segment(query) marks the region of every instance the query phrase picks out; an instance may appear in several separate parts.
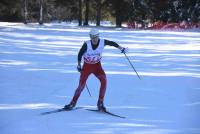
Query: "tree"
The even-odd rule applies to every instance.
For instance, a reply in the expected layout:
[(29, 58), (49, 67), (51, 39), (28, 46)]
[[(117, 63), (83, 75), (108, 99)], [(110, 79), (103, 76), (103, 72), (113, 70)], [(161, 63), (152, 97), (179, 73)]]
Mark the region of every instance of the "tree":
[[(195, 1), (194, 6), (190, 7), (189, 11), (191, 14), (191, 21), (194, 22), (200, 22), (200, 0), (196, 0), (196, 3)], [(195, 8), (192, 8), (193, 7)]]
[(116, 19), (115, 18), (116, 26), (117, 27), (121, 27), (123, 21), (127, 21), (128, 19), (128, 17), (130, 14), (131, 1), (129, 0), (107, 0), (107, 5), (110, 7), (111, 13)]
[(20, 0), (1, 0), (0, 3), (0, 21), (5, 21), (14, 22), (23, 21), (23, 17), (22, 12), (23, 7), (22, 3), (24, 3)]
[(28, 6), (27, 0), (23, 0), (24, 8), (24, 24), (27, 24), (28, 16), (27, 6)]
[(40, 13), (39, 24), (42, 25), (43, 23), (43, 15), (44, 17), (43, 12), (43, 2), (45, 1), (41, 0), (40, 1)]
[(100, 26), (101, 14), (101, 8), (102, 4), (101, 6), (101, 0), (97, 0), (96, 3), (97, 1), (97, 7), (96, 20), (96, 26)]
[(85, 6), (86, 8), (85, 13), (85, 17), (84, 26), (87, 26), (88, 25), (89, 13), (89, 3), (90, 1), (89, 0), (85, 0)]
[[(79, 1), (69, 0), (56, 0), (55, 3), (55, 9), (53, 10), (56, 10), (55, 13), (56, 11), (55, 15), (57, 20), (62, 21), (67, 21), (78, 20), (80, 15), (79, 12), (80, 14), (79, 5), (80, 7), (79, 3), (80, 5)], [(81, 11), (82, 13), (82, 8)]]
[(79, 26), (82, 26), (82, 0), (79, 0), (79, 9), (78, 7), (79, 14), (78, 23), (79, 21)]
[(149, 23), (152, 23), (157, 21), (172, 22), (178, 22), (185, 21), (199, 23), (200, 19), (200, 0), (138, 0), (80, 0), (74, 1), (76, 0), (0, 0), (0, 21), (23, 22), (26, 24), (28, 22), (38, 22), (41, 24), (45, 22), (56, 20), (60, 22), (61, 21), (67, 21), (78, 20), (79, 26), (83, 25), (88, 25), (88, 20), (95, 21), (96, 19), (96, 26), (100, 26), (100, 21), (105, 19), (116, 23), (116, 26), (121, 27), (122, 23), (130, 21), (142, 24), (144, 26)]
[(151, 16), (151, 21), (154, 22), (161, 20), (164, 22), (167, 22), (169, 17), (167, 7), (168, 9), (168, 0), (161, 0), (163, 1), (156, 0), (156, 1), (154, 0), (149, 1), (153, 4), (151, 4), (151, 9), (152, 15), (151, 13), (152, 18)]

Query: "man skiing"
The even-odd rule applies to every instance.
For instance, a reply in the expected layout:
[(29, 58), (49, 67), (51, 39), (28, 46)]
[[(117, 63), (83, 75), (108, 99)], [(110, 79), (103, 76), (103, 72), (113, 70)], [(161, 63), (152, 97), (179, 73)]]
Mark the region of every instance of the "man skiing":
[[(115, 42), (104, 39), (100, 39), (99, 36), (99, 30), (97, 29), (91, 29), (89, 33), (90, 39), (89, 41), (84, 42), (84, 43), (78, 54), (78, 61), (77, 70), (81, 73), (78, 87), (75, 92), (73, 97), (70, 103), (69, 104), (64, 106), (64, 109), (69, 110), (73, 109), (75, 106), (79, 97), (85, 86), (89, 75), (92, 74), (93, 74), (99, 79), (100, 83), (100, 87), (99, 96), (98, 100), (97, 105), (99, 111), (106, 111), (106, 109), (104, 105), (104, 98), (106, 90), (107, 81), (106, 79), (106, 75), (101, 65), (102, 52), (103, 52), (105, 46), (107, 45), (115, 47), (121, 50), (122, 53), (124, 53), (128, 50), (126, 48), (122, 47), (116, 43)], [(83, 56), (84, 61), (83, 68), (81, 65), (81, 60)]]

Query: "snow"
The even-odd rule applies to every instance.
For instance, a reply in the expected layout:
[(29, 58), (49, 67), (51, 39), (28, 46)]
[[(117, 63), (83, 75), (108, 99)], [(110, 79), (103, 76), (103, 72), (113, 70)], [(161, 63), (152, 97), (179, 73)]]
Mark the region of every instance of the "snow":
[[(77, 60), (77, 54), (84, 41), (89, 39), (88, 32), (91, 27), (79, 27), (75, 25), (53, 23), (42, 26), (35, 24), (8, 23), (0, 22), (0, 87), (1, 91), (0, 98), (0, 133), (3, 134), (103, 134), (200, 134), (199, 116), (200, 108), (200, 36), (199, 29), (186, 31), (131, 30), (126, 28), (100, 27), (101, 37), (107, 39), (115, 41), (121, 45), (129, 48), (128, 56), (141, 77), (140, 81), (124, 56), (118, 49), (111, 47), (106, 47), (103, 55), (102, 64), (107, 75), (108, 85), (105, 100), (105, 104), (108, 110), (114, 113), (127, 117), (126, 119), (122, 119), (81, 109), (68, 112), (64, 112), (41, 116), (40, 113), (53, 110), (62, 107), (70, 101), (78, 84), (79, 78), (79, 74), (76, 70)], [(89, 96), (86, 90), (83, 91), (77, 105), (95, 109), (98, 96), (99, 82), (92, 74), (87, 81), (92, 97)]]

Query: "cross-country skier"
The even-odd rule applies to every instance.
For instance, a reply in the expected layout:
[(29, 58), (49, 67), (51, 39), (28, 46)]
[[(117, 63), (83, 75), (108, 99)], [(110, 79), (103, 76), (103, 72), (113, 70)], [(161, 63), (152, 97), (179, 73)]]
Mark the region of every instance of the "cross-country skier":
[[(105, 46), (107, 45), (115, 47), (121, 50), (122, 53), (124, 53), (128, 50), (126, 48), (122, 47), (116, 43), (115, 42), (104, 39), (100, 39), (99, 36), (99, 30), (97, 29), (91, 29), (89, 33), (90, 39), (92, 39), (85, 42), (84, 43), (78, 54), (78, 61), (77, 70), (81, 73), (78, 87), (76, 90), (74, 95), (70, 103), (69, 104), (64, 106), (64, 110), (65, 109), (69, 110), (74, 108), (80, 95), (84, 88), (86, 84), (86, 80), (87, 80), (89, 75), (92, 74), (94, 74), (99, 80), (101, 84), (100, 85), (99, 97), (98, 99), (97, 106), (99, 111), (106, 111), (106, 109), (103, 102), (104, 102), (104, 97), (105, 95), (107, 82), (106, 75), (101, 65), (102, 52), (103, 52)], [(83, 56), (84, 61), (83, 68), (81, 65), (81, 60)]]

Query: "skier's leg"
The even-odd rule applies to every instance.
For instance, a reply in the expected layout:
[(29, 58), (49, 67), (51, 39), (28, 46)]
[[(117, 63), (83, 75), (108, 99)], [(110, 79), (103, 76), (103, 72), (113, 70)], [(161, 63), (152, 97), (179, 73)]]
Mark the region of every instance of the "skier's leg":
[(97, 77), (100, 81), (101, 85), (100, 86), (99, 97), (98, 101), (99, 101), (103, 102), (104, 100), (104, 98), (106, 90), (107, 83), (106, 76), (107, 75), (103, 74), (101, 75), (97, 75)]
[(98, 79), (99, 79), (101, 84), (100, 87), (99, 96), (98, 100), (97, 105), (99, 111), (106, 111), (106, 109), (104, 105), (104, 97), (105, 95), (107, 82), (105, 73), (102, 69), (99, 74), (96, 75)]
[(100, 80), (100, 86), (99, 95), (98, 102), (103, 102), (104, 100), (104, 98), (106, 90), (107, 82), (106, 75), (103, 69), (102, 68), (100, 63), (97, 64), (97, 69), (94, 73), (96, 77)]
[(88, 78), (88, 77), (91, 73), (89, 67), (88, 66), (84, 64), (83, 68), (81, 72), (79, 83), (78, 87), (75, 92), (72, 101), (71, 99), (71, 103), (72, 103), (76, 105), (78, 99), (86, 84), (86, 82)]

